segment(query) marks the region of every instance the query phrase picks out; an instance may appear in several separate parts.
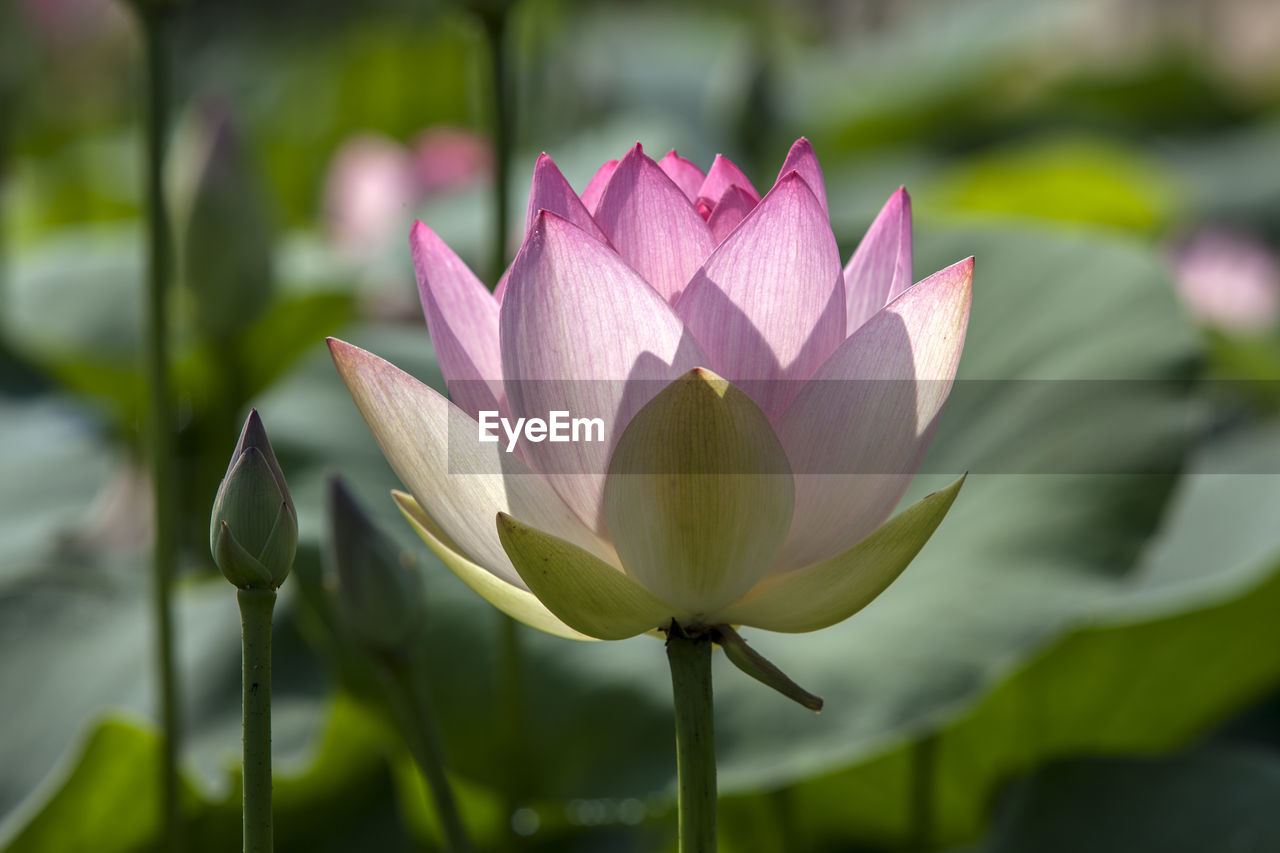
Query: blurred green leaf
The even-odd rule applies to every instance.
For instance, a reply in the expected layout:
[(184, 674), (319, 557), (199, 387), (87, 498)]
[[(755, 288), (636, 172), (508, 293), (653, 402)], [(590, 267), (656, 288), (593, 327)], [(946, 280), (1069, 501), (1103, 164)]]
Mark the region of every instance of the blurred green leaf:
[[(294, 760), (278, 767), (274, 784), (277, 851), (322, 851), (334, 853), (358, 849), (409, 851), (418, 847), (396, 812), (402, 807), (414, 812), (419, 839), (439, 839), (434, 820), (406, 798), (417, 790), (397, 791), (415, 782), (387, 766), (390, 759), (398, 767), (404, 759), (396, 738), (383, 721), (341, 693), (330, 706), (323, 739), (304, 763)], [(104, 853), (164, 850), (160, 819), (159, 764), (160, 740), (154, 729), (123, 719), (108, 719), (96, 724), (63, 772), (62, 779), (16, 834), (0, 842), (6, 853), (58, 853), (92, 849)], [(187, 780), (184, 784), (185, 848), (193, 853), (219, 853), (240, 846), (240, 775), (238, 764), (226, 761), (222, 795), (202, 790)], [(491, 826), (492, 811), (485, 792), (469, 788), (461, 801), (465, 814), (477, 816)]]
[(1153, 232), (1167, 224), (1177, 209), (1178, 189), (1171, 176), (1131, 148), (1098, 139), (1052, 137), (1047, 139), (999, 148), (958, 164), (937, 177), (937, 183), (923, 194), (933, 206), (943, 210), (979, 212), (1111, 225), (1140, 232)]
[(971, 853), (1063, 853), (1086, 850), (1092, 853), (1200, 853), (1211, 850), (1235, 853), (1266, 853), (1280, 848), (1280, 819), (1274, 805), (1280, 797), (1280, 760), (1270, 753), (1216, 747), (1170, 758), (1141, 760), (1079, 759), (1054, 765), (1017, 784), (1007, 796), (988, 840)]
[(269, 386), (292, 366), (301, 355), (318, 347), (326, 336), (336, 333), (352, 316), (354, 305), (350, 295), (336, 291), (283, 297), (272, 303), (265, 315), (247, 329), (239, 344), (249, 384), (244, 390), (246, 400)]
[(953, 145), (986, 132), (983, 125), (1007, 110), (1026, 86), (1025, 73), (1019, 73), (1030, 55), (1079, 25), (1087, 13), (1086, 5), (1012, 0), (974, 0), (961, 5), (943, 2), (924, 3), (897, 18), (894, 25), (862, 33), (860, 37), (787, 54), (775, 88), (786, 95), (778, 103), (783, 125), (802, 129), (819, 141), (847, 150), (899, 144), (915, 139)]
[(1162, 156), (1187, 186), (1195, 210), (1202, 218), (1210, 220), (1253, 221), (1273, 234), (1280, 233), (1280, 171), (1274, 168), (1275, 153), (1280, 147), (1280, 121), (1273, 112), (1266, 120), (1221, 134), (1173, 142), (1163, 147)]
[(22, 402), (0, 396), (0, 468), (5, 474), (0, 480), (0, 587), (14, 579), (50, 548), (65, 546), (90, 509), (93, 499), (117, 460), (94, 435), (91, 422), (81, 408), (64, 399), (37, 398)]
[[(4, 846), (5, 853), (60, 853), (78, 850), (137, 851), (154, 847), (162, 832), (159, 764), (161, 749), (159, 736), (123, 719), (106, 719), (93, 728), (79, 748), (67, 775), (48, 802)], [(182, 786), (184, 812), (194, 808), (197, 796), (188, 783)], [(223, 839), (234, 843), (234, 836)]]
[[(841, 773), (817, 777), (789, 790), (792, 814), (815, 842), (860, 837), (894, 842), (912, 837), (913, 812), (908, 808), (925, 767), (936, 843), (953, 843), (975, 837), (983, 826), (992, 795), (1005, 780), (1053, 758), (1075, 754), (1146, 753), (1176, 748), (1219, 719), (1256, 699), (1280, 679), (1280, 574), (1274, 572), (1280, 555), (1280, 534), (1274, 526), (1274, 508), (1280, 505), (1280, 481), (1257, 473), (1275, 471), (1280, 455), (1280, 427), (1223, 440), (1199, 455), (1182, 481), (1178, 496), (1130, 579), (1069, 631), (1018, 666), (1006, 659), (1001, 680), (968, 711), (953, 707), (937, 728), (930, 726), (911, 736), (909, 745), (890, 748)], [(733, 815), (751, 807), (752, 798), (731, 806)], [(1008, 849), (1042, 849), (1033, 845)]]

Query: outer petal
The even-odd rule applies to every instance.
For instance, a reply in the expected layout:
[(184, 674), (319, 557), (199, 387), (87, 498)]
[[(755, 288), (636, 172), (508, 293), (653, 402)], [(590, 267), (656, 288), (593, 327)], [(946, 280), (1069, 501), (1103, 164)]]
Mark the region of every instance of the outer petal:
[(767, 579), (740, 601), (717, 614), (716, 622), (747, 625), (779, 632), (807, 632), (830, 626), (848, 618), (873, 600), (895, 580), (925, 545), (952, 505), (964, 481), (963, 477), (947, 488), (927, 496), (904, 511), (846, 552), (807, 569)]
[(332, 338), (328, 342), (336, 366), (393, 470), (461, 555), (518, 587), (522, 584), (503, 551), (491, 521), (496, 511), (517, 512), (542, 528), (582, 545), (608, 561), (611, 550), (592, 535), (556, 496), (553, 490), (513, 454), (504, 453), (498, 444), (479, 443), (476, 421), (436, 392), (379, 357)]
[(705, 175), (700, 168), (690, 161), (679, 156), (673, 148), (657, 163), (664, 172), (684, 193), (691, 203), (696, 201), (699, 189), (705, 179)]
[(722, 242), (755, 207), (759, 203), (745, 190), (736, 186), (730, 186), (711, 210), (708, 219), (708, 224), (717, 243)]
[(598, 206), (600, 199), (614, 172), (619, 164), (619, 160), (608, 160), (601, 166), (589, 181), (581, 195), (581, 200), (588, 211), (594, 215)]
[(668, 301), (674, 301), (715, 245), (709, 228), (680, 189), (653, 160), (646, 156), (638, 143), (619, 163), (594, 212), (596, 220), (623, 259)]
[(785, 454), (765, 415), (746, 395), (706, 369), (696, 368), (670, 384), (638, 413), (625, 430), (612, 457), (605, 489), (605, 512), (613, 541), (626, 571), (657, 596), (696, 614), (711, 612), (739, 598), (763, 576), (786, 537), (793, 509), (793, 482)]
[(539, 211), (546, 210), (564, 218), (603, 242), (607, 242), (607, 238), (576, 193), (548, 155), (544, 153), (538, 157), (533, 176), (526, 217), (526, 233), (533, 228)]
[(969, 317), (973, 264), (971, 258), (944, 269), (911, 288), (849, 337), (809, 381), (776, 425), (796, 476), (796, 509), (792, 529), (776, 568), (783, 570), (809, 565), (845, 550), (871, 533), (894, 510), (922, 461), (955, 376)]
[(547, 608), (566, 624), (586, 635), (608, 640), (626, 639), (665, 624), (674, 616), (683, 616), (682, 612), (660, 601), (638, 583), (575, 545), (520, 522), (505, 513), (497, 515), (497, 532), (511, 560), (530, 589)]
[(811, 144), (806, 138), (801, 137), (791, 147), (779, 173), (778, 181), (793, 171), (799, 173), (822, 206), (825, 212), (828, 207), (823, 173)]
[(904, 187), (898, 189), (885, 204), (855, 251), (844, 271), (847, 306), (847, 335), (851, 333), (912, 284), (912, 224), (910, 199)]
[(695, 276), (675, 308), (711, 359), (709, 366), (744, 390), (774, 419), (794, 394), (799, 380), (807, 379), (844, 338), (844, 294), (840, 274), (838, 249), (825, 213), (799, 174), (792, 173), (780, 181), (742, 223), (720, 245)]
[(454, 252), (427, 226), (419, 221), (412, 227), (410, 240), (421, 300), (428, 328), (442, 372), (455, 403), (473, 417), (482, 409), (505, 409), (501, 378), (501, 361), (498, 340), (499, 303)]
[(567, 411), (571, 417), (603, 418), (605, 442), (525, 443), (525, 455), (584, 521), (597, 530), (603, 526), (600, 505), (609, 453), (624, 425), (666, 382), (707, 360), (668, 304), (611, 250), (559, 217), (544, 212), (516, 258), (500, 318), (502, 354), (509, 405), (514, 416), (547, 418), (551, 411)]
[(697, 193), (697, 201), (709, 209), (718, 201), (731, 186), (736, 186), (744, 191), (755, 202), (760, 202), (760, 195), (743, 172), (729, 159), (718, 154)]
[(594, 639), (567, 626), (555, 616), (530, 591), (514, 585), (470, 561), (446, 542), (447, 538), (410, 494), (393, 490), (392, 495), (404, 517), (440, 560), (476, 593), (503, 612), (526, 625), (553, 635), (569, 639), (586, 640)]

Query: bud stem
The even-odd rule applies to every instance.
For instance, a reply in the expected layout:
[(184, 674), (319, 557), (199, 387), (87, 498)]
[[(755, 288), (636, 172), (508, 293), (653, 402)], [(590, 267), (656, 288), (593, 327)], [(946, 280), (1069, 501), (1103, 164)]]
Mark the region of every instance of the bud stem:
[(666, 649), (672, 678), (677, 749), (678, 785), (678, 821), (679, 853), (713, 853), (716, 849), (716, 775), (711, 664), (712, 642), (708, 636), (687, 636), (674, 621), (668, 633)]
[(273, 846), (271, 725), (271, 646), (272, 616), (276, 598), (275, 589), (238, 589), (237, 594), (242, 624), (243, 791), (243, 853), (271, 853)]
[(430, 712), (430, 703), (425, 684), (412, 660), (407, 657), (385, 659), (382, 671), (386, 688), (400, 722), (400, 726), (420, 771), (427, 783), (445, 838), (445, 850), (449, 853), (469, 853), (473, 849), (465, 832), (445, 769), (444, 752)]

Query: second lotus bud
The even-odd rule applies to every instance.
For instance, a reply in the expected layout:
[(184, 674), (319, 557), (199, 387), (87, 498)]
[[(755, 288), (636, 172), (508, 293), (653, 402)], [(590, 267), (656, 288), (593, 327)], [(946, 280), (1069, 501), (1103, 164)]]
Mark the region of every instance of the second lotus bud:
[(413, 569), (411, 559), (372, 522), (340, 478), (334, 477), (329, 480), (328, 497), (329, 529), (329, 561), (336, 573), (338, 606), (347, 624), (360, 642), (375, 651), (392, 652), (401, 649), (414, 638), (421, 626), (425, 607), (425, 597), (419, 576)]

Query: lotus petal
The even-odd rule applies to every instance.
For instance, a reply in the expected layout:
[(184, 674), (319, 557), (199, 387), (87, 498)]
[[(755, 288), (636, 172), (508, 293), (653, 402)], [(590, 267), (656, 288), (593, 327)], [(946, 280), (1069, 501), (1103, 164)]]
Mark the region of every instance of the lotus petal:
[(877, 312), (912, 284), (912, 223), (910, 199), (904, 187), (899, 189), (889, 199), (875, 219), (844, 270), (844, 276), (847, 304), (847, 334), (851, 334)]
[(501, 308), (500, 330), (506, 392), (512, 417), (546, 418), (556, 410), (582, 418), (601, 418), (606, 425), (604, 442), (527, 443), (523, 447), (527, 457), (587, 525), (597, 530), (604, 528), (600, 505), (610, 449), (624, 425), (666, 382), (707, 360), (670, 306), (610, 249), (555, 214), (543, 213), (514, 263), (511, 282)]
[(393, 470), (462, 556), (515, 586), (523, 586), (501, 547), (491, 521), (497, 511), (515, 512), (546, 530), (581, 545), (607, 561), (613, 561), (612, 549), (587, 530), (547, 483), (532, 472), (516, 455), (503, 452), (497, 444), (479, 443), (476, 421), (429, 387), (385, 361), (357, 347), (335, 339), (329, 339), (331, 355), (356, 404)]
[(797, 389), (844, 339), (845, 304), (838, 249), (824, 211), (802, 178), (794, 172), (783, 178), (709, 257), (675, 308), (711, 360), (708, 366), (750, 394), (772, 419), (783, 410)]
[(802, 177), (826, 212), (828, 208), (824, 177), (822, 170), (809, 140), (802, 137), (793, 144), (778, 175), (778, 181), (787, 176), (790, 172), (795, 171)]
[(705, 178), (703, 171), (690, 161), (679, 156), (673, 148), (657, 164), (685, 194), (691, 203), (697, 200), (698, 192)]
[(777, 567), (782, 570), (809, 565), (844, 550), (868, 535), (891, 514), (920, 466), (955, 376), (969, 315), (973, 266), (971, 258), (938, 272), (908, 290), (849, 337), (816, 373), (776, 424), (796, 477), (796, 510), (792, 530)]
[(526, 215), (526, 233), (532, 229), (540, 211), (545, 210), (562, 217), (603, 242), (609, 241), (581, 200), (549, 156), (543, 152), (536, 161)]
[(685, 612), (660, 601), (634, 580), (575, 545), (519, 521), (504, 513), (497, 515), (497, 532), (512, 562), (531, 591), (563, 623), (586, 635), (607, 640), (625, 639), (668, 623), (673, 616), (681, 617)]
[(653, 160), (646, 156), (638, 143), (618, 164), (594, 212), (595, 219), (621, 257), (669, 302), (673, 302), (715, 246), (711, 231), (681, 190)]
[(791, 474), (782, 446), (762, 411), (745, 394), (706, 369), (696, 368), (668, 385), (635, 416), (622, 435), (611, 460), (605, 490), (605, 511), (613, 541), (626, 572), (661, 599), (678, 603), (698, 614), (710, 613), (745, 594), (768, 569), (790, 526), (794, 498)]
[(741, 600), (718, 613), (719, 621), (781, 632), (809, 632), (833, 625), (851, 616), (881, 594), (901, 573), (925, 545), (950, 508), (964, 481), (962, 477), (947, 488), (931, 494), (914, 504), (847, 551), (824, 562), (799, 571), (768, 578)]
[(441, 370), (455, 403), (473, 417), (482, 409), (505, 409), (498, 338), (499, 303), (456, 254), (424, 223), (416, 222), (411, 232), (410, 241), (423, 311)]

